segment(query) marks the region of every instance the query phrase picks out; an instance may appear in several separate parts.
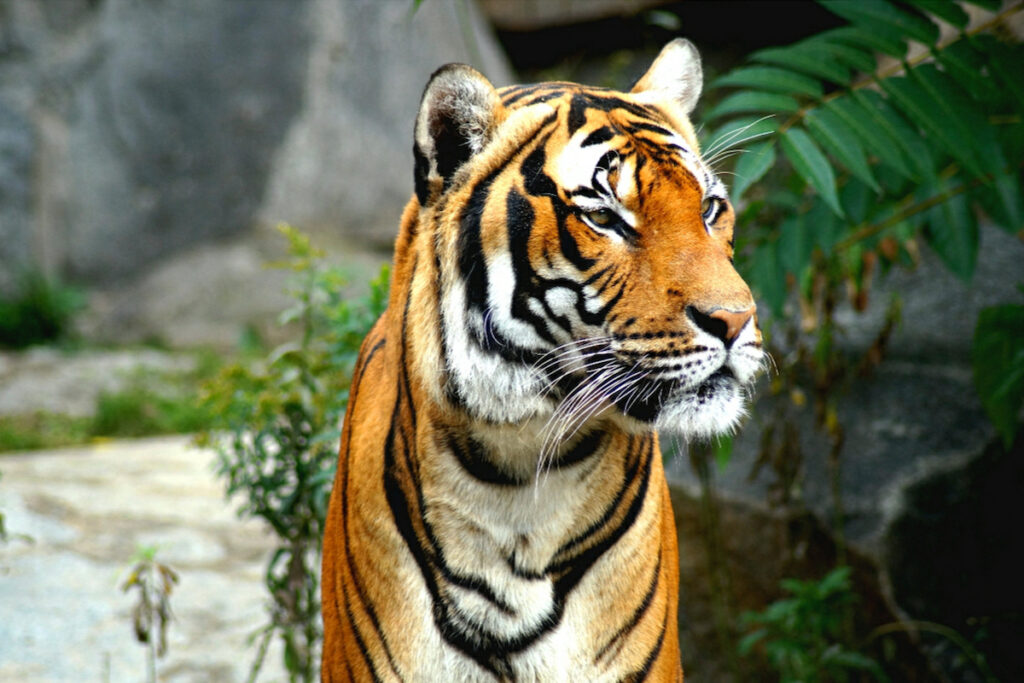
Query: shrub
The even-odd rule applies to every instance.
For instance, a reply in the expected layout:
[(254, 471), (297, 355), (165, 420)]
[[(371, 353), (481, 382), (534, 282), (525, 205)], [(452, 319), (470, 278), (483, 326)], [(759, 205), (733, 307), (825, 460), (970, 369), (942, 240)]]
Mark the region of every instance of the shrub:
[(264, 519), (277, 537), (277, 546), (266, 568), (266, 583), (270, 596), (268, 624), (254, 635), (260, 640), (250, 679), (254, 681), (273, 635), (278, 634), (283, 644), (285, 666), (295, 680), (312, 681), (318, 677), (319, 646), (322, 638), (318, 581), (322, 533), (336, 464), (340, 424), (347, 401), (350, 376), (362, 339), (386, 304), (387, 268), (371, 283), (369, 296), (355, 305), (341, 297), (345, 281), (341, 269), (323, 264), (323, 255), (300, 233), (288, 227), (280, 228), (289, 242), (289, 260), (279, 265), (295, 272), (294, 306), (283, 314), (282, 321), (297, 323), (299, 340), (280, 346), (258, 362), (229, 364), (203, 390), (203, 403), (214, 416), (214, 427), (227, 433), (222, 437), (211, 431), (200, 436), (199, 443), (217, 448), (219, 473), (226, 481), (228, 495), (241, 494), (243, 501), (240, 514)]
[(35, 344), (60, 340), (69, 335), (72, 316), (84, 305), (84, 297), (79, 290), (62, 285), (59, 281), (49, 279), (37, 270), (30, 269), (22, 272), (12, 293), (6, 296), (0, 296), (0, 348), (22, 348)]

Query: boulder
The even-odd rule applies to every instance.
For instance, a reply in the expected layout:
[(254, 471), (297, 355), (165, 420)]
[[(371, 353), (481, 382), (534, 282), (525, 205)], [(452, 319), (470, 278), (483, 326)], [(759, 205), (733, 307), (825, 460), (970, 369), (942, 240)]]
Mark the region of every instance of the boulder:
[(141, 274), (165, 256), (276, 221), (390, 242), (401, 208), (411, 192), (411, 130), (419, 95), (431, 71), (447, 61), (471, 61), (499, 82), (509, 81), (507, 65), (471, 2), (431, 0), (417, 7), (411, 0), (256, 0), (249, 2), (90, 0), (5, 0), (0, 7), (0, 241), (0, 280), (32, 262), (84, 285), (111, 284)]

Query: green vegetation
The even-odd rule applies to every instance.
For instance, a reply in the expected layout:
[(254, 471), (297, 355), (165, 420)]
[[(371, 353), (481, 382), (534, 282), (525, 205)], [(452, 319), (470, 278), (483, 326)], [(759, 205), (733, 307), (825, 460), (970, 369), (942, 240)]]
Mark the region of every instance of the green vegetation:
[(256, 678), (274, 634), (282, 640), (285, 666), (292, 680), (317, 681), (321, 632), (318, 582), (322, 534), (336, 465), (340, 425), (347, 401), (349, 380), (361, 341), (386, 304), (387, 269), (372, 284), (366, 300), (353, 304), (342, 298), (344, 279), (341, 269), (323, 264), (323, 254), (312, 246), (307, 237), (290, 228), (281, 227), (290, 244), (288, 261), (279, 265), (295, 272), (294, 305), (281, 319), (299, 324), (299, 341), (282, 345), (257, 362), (229, 364), (204, 387), (203, 405), (214, 418), (212, 429), (199, 436), (199, 444), (216, 448), (219, 458), (218, 473), (226, 480), (228, 496), (239, 493), (245, 498), (240, 514), (265, 520), (278, 538), (264, 577), (271, 600), (269, 622), (253, 635), (259, 642), (249, 680)]
[(985, 309), (980, 313), (975, 332), (972, 359), (974, 379), (986, 411), (1002, 437), (1005, 446), (1009, 449), (1019, 428), (1018, 419), (1024, 399), (1024, 305), (1008, 304)]
[[(772, 414), (764, 416), (759, 462), (774, 470), (773, 501), (782, 506), (800, 510), (803, 466), (797, 414), (808, 403), (830, 444), (825, 455), (832, 484), (832, 526), (839, 567), (819, 582), (786, 581), (784, 587), (791, 595), (744, 619), (759, 629), (743, 640), (742, 652), (761, 651), (781, 681), (858, 680), (867, 672), (881, 679), (878, 664), (849, 648), (854, 600), (845, 566), (844, 513), (840, 483), (845, 432), (838, 415), (838, 401), (849, 381), (880, 363), (900, 315), (900, 301), (894, 298), (872, 344), (860, 359), (841, 353), (836, 311), (845, 298), (857, 312), (866, 309), (877, 273), (918, 263), (922, 246), (930, 248), (953, 274), (967, 282), (973, 275), (980, 246), (979, 215), (1012, 234), (1024, 227), (1022, 164), (1024, 149), (1024, 47), (1000, 23), (1023, 7), (985, 0), (972, 3), (999, 14), (975, 26), (959, 3), (926, 0), (854, 2), (820, 0), (820, 4), (849, 23), (789, 45), (754, 51), (746, 63), (711, 82), (711, 107), (700, 119), (710, 130), (703, 142), (706, 157), (717, 166), (734, 154), (732, 198), (737, 208), (737, 265), (770, 311), (763, 319), (767, 344), (778, 364), (769, 391), (780, 397)], [(1024, 306), (1015, 303), (982, 311), (975, 331), (973, 361), (976, 388), (986, 410), (1007, 446), (1014, 440), (1024, 394)], [(728, 460), (727, 443), (717, 451)]]
[(196, 368), (187, 372), (169, 372), (137, 369), (123, 389), (102, 393), (98, 396), (95, 414), (88, 418), (42, 412), (30, 414), (0, 416), (0, 453), (5, 452), (79, 445), (106, 438), (131, 438), (152, 435), (196, 432), (208, 428), (214, 420), (197, 399), (200, 385), (215, 374), (223, 362), (219, 356), (208, 352), (196, 353)]
[(67, 338), (70, 334), (72, 316), (84, 305), (84, 297), (79, 291), (47, 278), (37, 270), (26, 270), (19, 277), (13, 292), (8, 295), (0, 294), (0, 348), (21, 348), (40, 343), (59, 341)]
[(833, 570), (819, 581), (783, 580), (780, 587), (790, 596), (770, 604), (762, 612), (750, 612), (743, 615), (743, 622), (753, 629), (739, 644), (741, 655), (750, 656), (760, 651), (768, 660), (772, 669), (779, 673), (781, 683), (842, 683), (859, 680), (862, 673), (869, 672), (875, 680), (888, 680), (876, 661), (844, 645), (845, 614), (858, 602), (849, 581), (850, 567), (841, 567)]
[[(859, 363), (844, 363), (835, 352), (835, 307), (847, 295), (857, 311), (867, 307), (874, 272), (917, 262), (921, 244), (929, 246), (955, 275), (968, 282), (973, 274), (979, 249), (979, 212), (1010, 233), (1024, 226), (1021, 166), (1024, 146), (1024, 45), (999, 29), (1000, 21), (1021, 10), (1019, 2), (979, 26), (969, 26), (967, 13), (957, 3), (820, 0), (823, 6), (850, 23), (787, 46), (760, 50), (749, 56), (748, 63), (716, 79), (711, 87), (725, 93), (702, 119), (715, 127), (704, 142), (706, 156), (717, 164), (745, 145), (734, 166), (733, 200), (739, 205), (738, 263), (763, 301), (771, 306), (773, 342), (793, 347), (789, 354), (812, 379), (809, 390), (822, 426), (841, 439), (834, 415), (835, 390)], [(983, 379), (1010, 373), (1011, 356), (975, 353), (982, 366), (977, 390), (1004, 437), (1015, 431), (1021, 393)], [(1012, 321), (1005, 313), (986, 315), (978, 328), (976, 346), (987, 349), (992, 335), (1008, 337)], [(793, 392), (795, 367), (781, 366), (777, 391)], [(884, 325), (867, 364), (875, 363), (892, 328), (892, 319)], [(1003, 5), (986, 0), (973, 3), (994, 11)], [(910, 51), (911, 42), (925, 48)]]

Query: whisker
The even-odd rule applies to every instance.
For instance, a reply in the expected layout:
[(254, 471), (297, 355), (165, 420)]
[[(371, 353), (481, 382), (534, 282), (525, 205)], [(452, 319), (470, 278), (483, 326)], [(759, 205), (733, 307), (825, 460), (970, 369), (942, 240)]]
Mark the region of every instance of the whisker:
[(744, 133), (752, 127), (762, 121), (769, 119), (774, 118), (774, 115), (766, 115), (750, 123), (743, 127), (731, 132), (706, 150), (704, 150), (704, 157), (712, 156), (719, 151), (725, 149), (734, 144), (741, 144), (740, 142), (732, 143), (733, 140)]

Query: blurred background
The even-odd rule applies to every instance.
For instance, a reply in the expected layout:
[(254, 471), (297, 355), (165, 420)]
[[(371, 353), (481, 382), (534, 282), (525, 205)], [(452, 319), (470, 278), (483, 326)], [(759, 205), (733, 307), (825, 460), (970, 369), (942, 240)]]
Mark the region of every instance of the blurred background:
[[(262, 569), (275, 546), (256, 521), (244, 527), (216, 505), (273, 523), (255, 502), (220, 502), (225, 488), (245, 500), (245, 447), (219, 447), (218, 474), (182, 455), (189, 437), (123, 443), (117, 439), (251, 429), (268, 414), (245, 413), (227, 397), (241, 395), (253, 404), (297, 390), (282, 363), (297, 362), (330, 378), (304, 388), (338, 394), (337, 405), (301, 404), (327, 447), (308, 456), (317, 472), (331, 473), (331, 435), (344, 406), (345, 366), (380, 301), (385, 280), (369, 285), (386, 262), (412, 185), (411, 131), (420, 94), (431, 72), (448, 61), (469, 62), (498, 85), (559, 79), (626, 89), (667, 41), (682, 34), (700, 49), (710, 90), (693, 116), (709, 149), (748, 146), (772, 161), (744, 176), (735, 157), (718, 162), (729, 178), (765, 177), (765, 190), (742, 188), (739, 269), (753, 283), (776, 366), (759, 387), (748, 423), (733, 440), (677, 448), (668, 463), (680, 533), (682, 581), (681, 634), (687, 681), (805, 680), (1012, 681), (1024, 674), (1024, 595), (1018, 497), (1024, 488), (1024, 448), (1018, 438), (1021, 375), (1006, 370), (1000, 423), (978, 388), (978, 324), (994, 306), (1019, 306), (1024, 259), (1020, 205), (1022, 28), (1020, 2), (880, 3), (873, 20), (835, 3), (597, 0), (0, 0), (0, 452), (0, 674), (14, 680), (141, 680), (128, 627), (135, 609), (110, 577), (127, 567), (174, 567), (185, 586), (206, 583), (211, 592), (184, 597), (161, 668), (163, 680), (233, 680), (249, 669), (224, 653), (270, 651), (264, 674), (285, 676), (299, 656), (315, 655), (315, 632), (301, 646), (243, 637), (257, 627), (278, 556)], [(724, 133), (723, 117), (762, 110), (724, 102), (744, 80), (723, 78), (766, 50), (826, 35), (858, 22), (889, 21), (912, 32), (905, 68), (937, 59), (948, 45), (972, 45), (956, 54), (995, 94), (969, 92), (966, 108), (992, 123), (1002, 169), (948, 190), (970, 160), (931, 142), (928, 111), (921, 113), (920, 140), (933, 150), (935, 195), (921, 197), (926, 182), (897, 177), (900, 165), (866, 143), (867, 176), (839, 137), (815, 137), (838, 175), (801, 167), (796, 135), (776, 149)], [(141, 492), (169, 471), (121, 471), (120, 457), (137, 464), (151, 455), (154, 467), (196, 473), (180, 490)], [(901, 66), (878, 30), (879, 47), (855, 73), (888, 74)], [(252, 588), (231, 624), (214, 620), (230, 584)], [(995, 354), (1020, 357), (1020, 319), (1013, 308)], [(806, 200), (802, 247), (792, 247), (784, 205)], [(827, 74), (798, 101), (801, 108), (846, 93)], [(195, 518), (162, 517), (174, 501), (199, 494)], [(331, 479), (311, 475), (309, 516), (315, 518)], [(44, 633), (72, 624), (71, 645), (54, 650)], [(297, 633), (277, 607), (266, 633)], [(929, 217), (933, 204), (970, 196), (949, 215)], [(901, 18), (884, 8), (934, 20), (935, 34)], [(143, 507), (140, 496), (164, 510), (144, 513), (148, 526), (125, 522)], [(852, 210), (859, 181), (883, 187)], [(293, 554), (316, 566), (314, 546), (285, 546)], [(829, 186), (846, 213), (828, 219)], [(871, 202), (905, 211), (876, 218)], [(161, 563), (138, 548), (164, 548)], [(827, 222), (836, 236), (827, 245), (820, 236)]]

